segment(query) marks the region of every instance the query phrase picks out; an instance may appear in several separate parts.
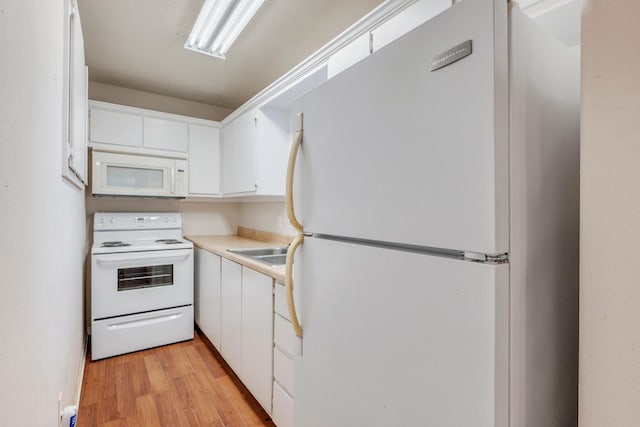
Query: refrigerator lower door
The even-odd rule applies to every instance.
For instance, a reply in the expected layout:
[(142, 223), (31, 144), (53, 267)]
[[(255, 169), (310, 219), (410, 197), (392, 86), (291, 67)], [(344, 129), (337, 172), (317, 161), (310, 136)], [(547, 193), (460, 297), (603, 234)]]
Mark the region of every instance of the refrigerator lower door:
[(296, 257), (295, 273), (296, 295), (303, 328), (302, 355), (296, 359), (294, 370), (294, 417), (296, 425), (305, 427), (348, 426), (462, 426), (487, 427), (506, 426), (508, 421), (508, 265), (486, 265), (419, 254), (307, 237)]

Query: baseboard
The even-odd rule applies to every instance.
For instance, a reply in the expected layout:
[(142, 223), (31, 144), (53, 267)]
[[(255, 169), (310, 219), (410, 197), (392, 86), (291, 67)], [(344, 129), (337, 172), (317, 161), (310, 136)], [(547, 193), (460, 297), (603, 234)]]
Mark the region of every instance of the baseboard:
[(87, 351), (88, 345), (88, 335), (85, 335), (83, 345), (81, 357), (81, 364), (80, 369), (78, 373), (76, 388), (76, 394), (75, 405), (79, 407), (82, 387), (83, 381), (86, 362)]

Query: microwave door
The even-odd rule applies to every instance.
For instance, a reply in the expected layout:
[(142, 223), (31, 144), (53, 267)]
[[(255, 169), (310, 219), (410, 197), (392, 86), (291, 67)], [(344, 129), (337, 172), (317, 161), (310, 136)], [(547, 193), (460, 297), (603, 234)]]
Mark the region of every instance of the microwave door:
[[(131, 196), (152, 197), (179, 197), (184, 195), (176, 193), (176, 160), (172, 159), (98, 152), (94, 153), (92, 194), (99, 195)], [(178, 189), (183, 190), (187, 185), (180, 185)], [(182, 167), (183, 175), (186, 167)]]
[(107, 189), (129, 191), (152, 194), (166, 194), (169, 187), (169, 177), (170, 173), (168, 168), (112, 165), (107, 164), (104, 169), (104, 177)]

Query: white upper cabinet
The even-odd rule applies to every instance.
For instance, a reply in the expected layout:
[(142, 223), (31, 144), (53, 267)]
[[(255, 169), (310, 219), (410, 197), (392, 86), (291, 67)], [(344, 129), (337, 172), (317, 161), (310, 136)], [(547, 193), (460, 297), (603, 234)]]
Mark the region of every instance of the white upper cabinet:
[(295, 99), (327, 80), (328, 67), (323, 65), (307, 75), (258, 108), (255, 115), (255, 155), (256, 179), (257, 185), (256, 194), (262, 196), (285, 196), (285, 183), (289, 151), (295, 132), (299, 126), (295, 113), (291, 109)]
[(219, 127), (189, 124), (189, 145), (188, 149), (189, 169), (189, 194), (196, 196), (214, 196), (219, 195), (221, 191), (220, 180), (220, 160), (221, 155), (220, 138), (220, 131)]
[(230, 194), (256, 192), (255, 161), (255, 146), (254, 141), (255, 119), (255, 110), (250, 110), (236, 118), (231, 122), (224, 126), (222, 130), (222, 169), (223, 173), (222, 184), (224, 194)]
[(257, 184), (256, 195), (283, 196), (285, 192), (285, 185), (288, 154), (292, 136), (288, 124), (290, 119), (288, 110), (274, 107), (270, 108), (266, 107), (259, 110), (256, 114), (255, 139), (256, 161), (256, 174)]
[(189, 117), (91, 100), (89, 104), (90, 125), (89, 138), (91, 146), (102, 150), (138, 154), (147, 154), (181, 158), (186, 158), (189, 142), (189, 135), (188, 128), (190, 124), (210, 123), (217, 126), (216, 122)]
[(331, 56), (328, 61), (328, 77), (331, 78), (360, 61), (366, 57), (371, 53), (371, 34), (368, 32), (363, 34), (342, 48)]
[(143, 137), (143, 117), (136, 114), (117, 110), (102, 106), (98, 107), (93, 103), (90, 104), (90, 142), (110, 144), (133, 147), (142, 147)]
[(433, 17), (448, 8), (452, 5), (452, 0), (418, 0), (417, 2), (391, 18), (376, 28), (372, 32), (372, 51), (375, 52)]
[(173, 120), (169, 120), (160, 118), (144, 117), (143, 122), (143, 147), (146, 148), (182, 152), (186, 152), (188, 145), (188, 132), (187, 123)]
[(83, 187), (88, 182), (87, 163), (87, 100), (87, 94), (88, 72), (85, 64), (84, 41), (81, 22), (77, 7), (71, 7), (71, 3), (67, 3), (68, 11), (67, 31), (68, 43), (65, 53), (65, 62), (69, 68), (65, 70), (68, 85), (65, 89), (65, 104), (68, 99), (68, 108), (65, 112), (68, 116), (67, 137), (63, 146), (63, 176), (79, 188)]

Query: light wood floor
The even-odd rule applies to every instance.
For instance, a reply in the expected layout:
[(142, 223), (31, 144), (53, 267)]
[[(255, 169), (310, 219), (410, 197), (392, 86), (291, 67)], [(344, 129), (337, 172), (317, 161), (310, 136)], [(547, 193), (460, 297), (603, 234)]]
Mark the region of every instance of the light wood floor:
[(275, 426), (268, 415), (259, 405), (215, 351), (209, 345), (197, 330), (194, 340), (92, 362), (88, 354), (85, 369), (77, 423), (78, 427), (163, 426), (171, 427), (190, 426)]

